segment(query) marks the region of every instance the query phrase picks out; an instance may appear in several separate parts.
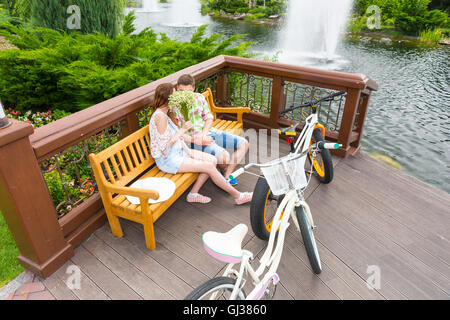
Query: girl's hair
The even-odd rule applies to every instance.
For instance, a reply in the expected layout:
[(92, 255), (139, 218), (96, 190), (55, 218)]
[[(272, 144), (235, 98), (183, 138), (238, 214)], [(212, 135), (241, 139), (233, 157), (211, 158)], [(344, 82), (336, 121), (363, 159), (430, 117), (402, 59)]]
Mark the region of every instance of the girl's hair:
[[(172, 94), (174, 90), (174, 86), (170, 83), (164, 83), (160, 85), (156, 88), (156, 89), (152, 106), (152, 113), (154, 113), (157, 109), (165, 106), (168, 105), (170, 95)], [(172, 121), (175, 125), (179, 126), (177, 122), (173, 113), (173, 112), (169, 111), (167, 115)]]

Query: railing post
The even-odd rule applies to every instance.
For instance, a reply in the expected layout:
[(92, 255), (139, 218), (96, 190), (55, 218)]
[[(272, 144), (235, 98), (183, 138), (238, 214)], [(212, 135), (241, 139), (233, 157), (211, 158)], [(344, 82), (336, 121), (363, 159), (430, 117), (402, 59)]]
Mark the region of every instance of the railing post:
[(221, 72), (218, 76), (216, 88), (216, 95), (215, 99), (216, 99), (219, 105), (225, 105), (226, 101), (227, 101), (228, 91), (228, 85), (227, 76), (225, 72)]
[(360, 143), (362, 138), (363, 130), (365, 123), (367, 113), (368, 109), (369, 100), (370, 100), (371, 93), (370, 90), (368, 94), (363, 92), (360, 99), (363, 101), (360, 101), (360, 102), (358, 118), (356, 119), (355, 120), (358, 125), (356, 129), (357, 134), (358, 132), (358, 137), (356, 141), (352, 142), (350, 145), (358, 151), (361, 147)]
[(64, 239), (62, 229), (57, 218), (56, 211), (30, 142), (29, 137), (34, 131), (32, 125), (12, 119), (12, 126), (0, 130), (0, 208), (10, 229), (14, 239), (21, 253), (18, 259), (22, 266), (45, 278), (55, 271), (74, 255), (73, 247)]
[(283, 91), (283, 82), (280, 76), (275, 76), (273, 80), (272, 89), (272, 98), (271, 102), (270, 119), (270, 127), (276, 129), (278, 129), (279, 112), (282, 106), (282, 100), (284, 96)]
[(361, 93), (361, 90), (357, 89), (348, 89), (347, 94), (346, 101), (343, 113), (339, 131), (338, 142), (344, 146), (340, 149), (333, 153), (342, 157), (346, 157), (350, 152), (350, 146), (353, 127), (355, 119)]
[(125, 120), (121, 123), (121, 137), (119, 138), (123, 138), (131, 134), (139, 129), (139, 124), (138, 117), (137, 113), (132, 113), (127, 115)]

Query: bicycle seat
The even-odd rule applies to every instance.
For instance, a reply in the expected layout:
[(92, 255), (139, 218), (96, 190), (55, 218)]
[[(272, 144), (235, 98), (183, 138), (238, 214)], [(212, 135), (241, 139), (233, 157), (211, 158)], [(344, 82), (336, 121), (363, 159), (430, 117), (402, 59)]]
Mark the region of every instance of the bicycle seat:
[(242, 242), (244, 238), (248, 231), (248, 227), (244, 224), (239, 224), (228, 232), (224, 233), (212, 232), (208, 232), (204, 233), (202, 238), (204, 245), (205, 250), (213, 257), (218, 260), (227, 263), (239, 263), (243, 257)]

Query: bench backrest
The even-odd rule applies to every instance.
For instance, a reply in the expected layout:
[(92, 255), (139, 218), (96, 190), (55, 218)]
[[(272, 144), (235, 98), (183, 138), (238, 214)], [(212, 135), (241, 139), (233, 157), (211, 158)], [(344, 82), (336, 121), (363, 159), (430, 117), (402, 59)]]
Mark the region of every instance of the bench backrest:
[(210, 88), (207, 88), (203, 94), (203, 95), (208, 103), (210, 110), (214, 117), (214, 119), (215, 121), (217, 116), (215, 107), (216, 107), (214, 103), (214, 98), (212, 92)]
[(100, 185), (108, 182), (120, 186), (125, 186), (154, 164), (154, 160), (151, 156), (150, 151), (149, 126), (147, 125), (109, 147), (97, 154), (90, 154), (89, 157), (95, 177), (99, 186), (100, 191), (102, 189)]

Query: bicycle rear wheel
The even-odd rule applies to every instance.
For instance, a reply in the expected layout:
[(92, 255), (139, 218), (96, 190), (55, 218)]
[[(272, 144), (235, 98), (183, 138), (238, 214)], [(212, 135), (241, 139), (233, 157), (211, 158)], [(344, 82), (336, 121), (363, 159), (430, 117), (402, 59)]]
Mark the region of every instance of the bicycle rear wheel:
[[(230, 298), (236, 282), (236, 280), (228, 277), (217, 277), (207, 281), (198, 287), (193, 290), (184, 300), (229, 300)], [(240, 300), (246, 300), (246, 295), (243, 289), (238, 292), (237, 299)]]
[(307, 217), (304, 207), (300, 206), (296, 208), (296, 214), (300, 229), (303, 241), (307, 254), (312, 269), (315, 274), (320, 274), (322, 270), (320, 258), (318, 251), (317, 246), (312, 228), (309, 223)]

